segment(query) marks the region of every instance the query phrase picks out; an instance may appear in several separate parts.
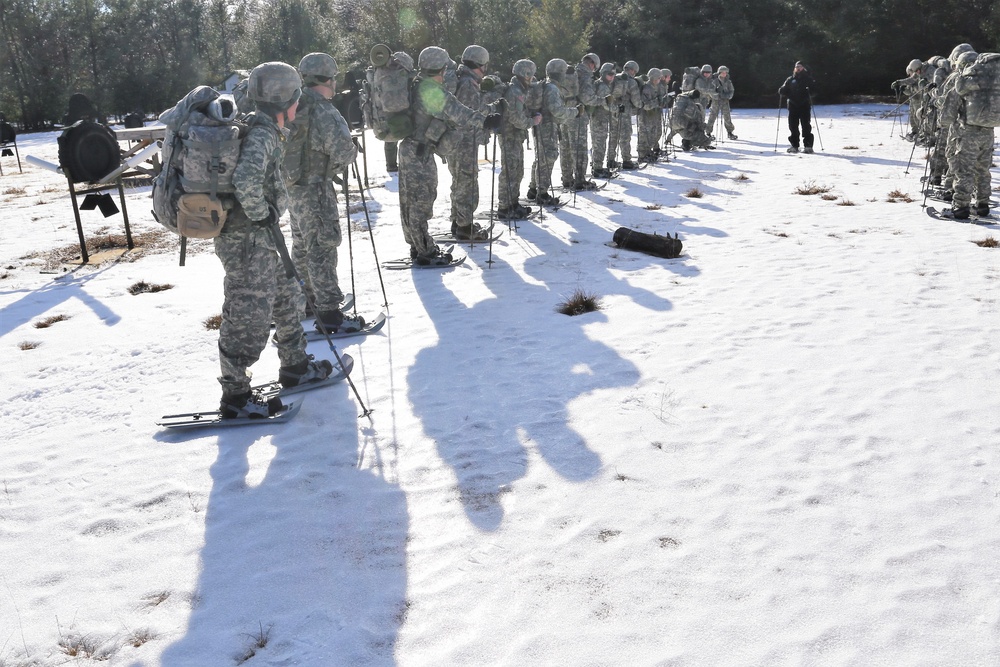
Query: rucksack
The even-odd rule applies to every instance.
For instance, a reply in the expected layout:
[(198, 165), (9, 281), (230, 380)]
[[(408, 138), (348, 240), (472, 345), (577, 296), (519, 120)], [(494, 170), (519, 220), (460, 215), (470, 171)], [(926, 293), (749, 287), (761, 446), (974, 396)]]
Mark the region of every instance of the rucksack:
[(414, 75), (414, 61), (408, 54), (400, 51), (383, 56), (388, 47), (383, 47), (382, 57), (375, 57), (377, 46), (373, 51), (372, 66), (367, 69), (363, 87), (364, 93), (363, 110), (366, 124), (373, 129), (376, 138), (386, 142), (398, 141), (410, 136), (414, 130), (410, 107), (410, 85)]
[(973, 64), (966, 68), (956, 82), (956, 90), (966, 103), (966, 123), (982, 127), (1000, 127), (1000, 53), (981, 53)]
[(282, 177), (286, 186), (294, 185), (301, 179), (305, 172), (308, 159), (306, 147), (308, 142), (312, 116), (312, 104), (304, 94), (300, 99), (295, 119), (288, 127), (291, 133), (285, 142), (282, 170)]
[(233, 174), (239, 158), (241, 143), (247, 132), (247, 126), (236, 119), (238, 113), (234, 100), (207, 86), (199, 86), (190, 92), (172, 108), (162, 113), (159, 118), (166, 128), (161, 151), (161, 170), (154, 180), (152, 193), (154, 217), (167, 228), (180, 235), (193, 238), (214, 238), (220, 234), (228, 213), (235, 205)]
[(685, 69), (682, 79), (681, 92), (688, 92), (695, 89), (695, 82), (700, 78), (700, 68), (692, 66)]

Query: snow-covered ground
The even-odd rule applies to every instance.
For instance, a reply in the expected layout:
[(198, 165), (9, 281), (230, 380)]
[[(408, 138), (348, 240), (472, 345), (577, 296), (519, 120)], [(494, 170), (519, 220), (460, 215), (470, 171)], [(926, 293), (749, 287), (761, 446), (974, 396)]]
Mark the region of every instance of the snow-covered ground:
[[(390, 320), (378, 336), (340, 341), (357, 362), (352, 377), (373, 418), (359, 418), (360, 406), (347, 383), (309, 393), (291, 423), (176, 433), (154, 425), (162, 414), (215, 407), (219, 399), (216, 335), (203, 322), (221, 311), (222, 270), (208, 243), (191, 243), (186, 267), (178, 267), (175, 241), (135, 259), (76, 268), (45, 260), (48, 250), (77, 242), (65, 179), (5, 157), (0, 185), (0, 345), (3, 361), (0, 545), (0, 666), (107, 664), (129, 666), (336, 665), (893, 665), (1000, 665), (1000, 486), (997, 476), (1000, 435), (1000, 250), (973, 243), (1000, 234), (997, 226), (939, 222), (921, 211), (922, 150), (911, 154), (877, 106), (819, 107), (817, 155), (789, 155), (774, 110), (734, 112), (739, 140), (629, 174), (501, 237), (491, 248), (476, 246), (463, 266), (447, 271), (383, 271)], [(395, 179), (386, 176), (379, 143), (369, 140), (368, 197), (379, 260), (404, 256)], [(352, 203), (354, 276), (359, 313), (373, 317), (384, 303), (364, 216)], [(686, 253), (671, 261), (608, 246), (617, 227), (681, 235)], [(603, 310), (574, 318), (558, 314), (555, 306), (579, 288), (602, 298)], [(155, 230), (146, 189), (128, 191), (128, 213), (136, 232)], [(20, 152), (56, 161), (55, 134), (21, 136)], [(86, 233), (121, 233), (121, 218), (83, 212)], [(434, 227), (443, 230), (448, 218), (448, 171), (442, 166)], [(254, 369), (257, 381), (277, 376), (277, 355), (269, 348)], [(155, 293), (129, 294), (137, 281), (174, 287)], [(483, 163), (481, 195), (484, 210), (490, 197), (490, 170)], [(831, 188), (825, 197), (794, 192), (810, 184)], [(326, 343), (312, 343), (311, 352), (329, 359)], [(43, 329), (34, 325), (55, 315), (68, 317)], [(341, 277), (350, 286), (345, 240)]]

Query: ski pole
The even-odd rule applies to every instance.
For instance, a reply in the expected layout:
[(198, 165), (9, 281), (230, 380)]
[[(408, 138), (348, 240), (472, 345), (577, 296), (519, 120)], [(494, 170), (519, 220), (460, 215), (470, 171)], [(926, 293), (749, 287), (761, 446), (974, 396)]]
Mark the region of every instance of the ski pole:
[(494, 132), (492, 140), (492, 149), (493, 151), (491, 169), (491, 188), (490, 207), (489, 230), (490, 237), (487, 263), (492, 269), (492, 258), (493, 234), (492, 230), (494, 225), (494, 206), (497, 176), (496, 171), (497, 136)]
[(356, 161), (352, 166), (358, 183), (364, 212), (371, 242), (373, 254), (383, 296), (383, 306), (388, 313), (388, 302), (380, 265), (374, 240), (374, 232), (367, 207), (367, 200), (364, 190), (361, 186), (361, 176)]
[(780, 120), (782, 104), (783, 95), (779, 93), (778, 114), (778, 121), (776, 131), (776, 135), (774, 147), (774, 152), (777, 152), (778, 137), (780, 132)]
[(535, 157), (533, 167), (533, 179), (535, 183), (536, 203), (539, 209), (539, 222), (544, 221), (544, 207), (539, 200), (538, 185), (540, 181), (541, 171), (543, 167), (542, 162), (545, 158), (542, 148), (541, 133), (538, 125), (533, 126), (533, 132), (535, 135)]
[(817, 117), (814, 106), (812, 93), (807, 89), (808, 94), (809, 92), (810, 103), (810, 107), (816, 129), (817, 138), (819, 141), (821, 150), (824, 150), (823, 144), (820, 131), (820, 124)]
[[(267, 226), (284, 267), (287, 278), (293, 280), (302, 288), (311, 309), (316, 312), (314, 299), (305, 289), (304, 283), (297, 273), (288, 252), (284, 237), (278, 225), (276, 211), (275, 212), (275, 221)], [(316, 325), (327, 341), (329, 346), (335, 357), (362, 409), (361, 417), (368, 417), (370, 422), (374, 421), (370, 418), (373, 410), (367, 408), (364, 403), (344, 364), (342, 359), (334, 344), (329, 332), (321, 318), (317, 317)]]
[(903, 173), (909, 175), (909, 169), (915, 150), (917, 143), (915, 140), (911, 149), (911, 154), (906, 166), (906, 168)]
[(352, 307), (355, 315), (357, 315), (357, 294), (355, 282), (353, 255), (352, 235), (350, 218), (349, 197), (349, 175), (346, 168), (342, 175), (345, 201), (345, 215), (347, 231), (351, 284), (351, 289), (355, 297)]

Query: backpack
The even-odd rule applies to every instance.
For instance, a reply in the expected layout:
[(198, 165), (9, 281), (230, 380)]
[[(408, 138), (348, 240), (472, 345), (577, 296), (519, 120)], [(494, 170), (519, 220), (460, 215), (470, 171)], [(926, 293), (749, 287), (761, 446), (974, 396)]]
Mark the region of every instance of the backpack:
[(410, 85), (414, 75), (414, 60), (404, 52), (398, 51), (385, 58), (373, 59), (373, 65), (366, 70), (363, 86), (364, 96), (363, 108), (366, 125), (373, 129), (377, 139), (387, 142), (395, 142), (412, 135), (414, 129), (410, 109)]
[(223, 96), (209, 86), (199, 86), (190, 92), (173, 107), (159, 115), (166, 128), (161, 153), (162, 169), (153, 182), (153, 214), (157, 221), (179, 235), (194, 238), (214, 238), (220, 234), (228, 213), (235, 206), (234, 187), (232, 178), (240, 153), (241, 143), (248, 126), (236, 121), (237, 109), (231, 97)]
[(966, 100), (966, 123), (982, 127), (1000, 127), (1000, 53), (981, 53), (974, 63), (965, 69), (956, 82), (956, 91)]
[(695, 82), (700, 78), (700, 68), (692, 66), (685, 69), (682, 79), (681, 92), (687, 92), (695, 89)]
[(285, 142), (282, 170), (282, 177), (286, 186), (295, 185), (300, 180), (307, 170), (308, 158), (307, 144), (311, 126), (312, 112), (312, 104), (304, 94), (300, 99), (295, 119), (289, 126), (291, 133)]

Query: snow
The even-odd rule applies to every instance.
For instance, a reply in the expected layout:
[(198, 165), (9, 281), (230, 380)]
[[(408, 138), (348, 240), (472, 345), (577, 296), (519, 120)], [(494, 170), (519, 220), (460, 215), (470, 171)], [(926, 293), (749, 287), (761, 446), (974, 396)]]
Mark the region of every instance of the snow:
[[(382, 271), (390, 319), (380, 334), (338, 342), (357, 361), (352, 378), (372, 418), (366, 419), (348, 383), (307, 393), (299, 415), (289, 423), (177, 433), (155, 426), (160, 415), (214, 407), (219, 401), (217, 335), (202, 324), (221, 309), (222, 270), (208, 242), (192, 242), (185, 267), (178, 267), (175, 241), (133, 260), (74, 267), (31, 255), (77, 242), (64, 178), (5, 157), (0, 185), (0, 346), (3, 350), (3, 462), (0, 466), (0, 665), (206, 665), (1000, 665), (1000, 550), (996, 446), (1000, 442), (998, 250), (975, 245), (999, 228), (933, 220), (920, 210), (923, 154), (895, 136), (899, 127), (872, 106), (820, 106), (818, 154), (788, 156), (774, 110), (735, 110), (738, 140), (631, 173), (503, 236), (489, 248), (476, 245), (464, 265), (448, 271)], [(394, 177), (386, 176), (380, 144), (368, 137), (369, 208), (379, 260), (405, 256)], [(356, 186), (352, 192), (355, 291), (360, 314), (374, 317), (384, 302)], [(650, 233), (680, 233), (686, 253), (671, 261), (607, 246), (620, 225)], [(578, 288), (602, 298), (601, 311), (569, 318), (554, 308)], [(136, 232), (154, 230), (146, 188), (128, 190), (129, 217)], [(19, 137), (20, 153), (57, 161), (55, 133)], [(122, 233), (121, 217), (83, 212), (85, 232)], [(434, 230), (448, 221), (448, 171), (442, 165)], [(269, 348), (253, 369), (260, 382), (277, 376), (277, 355)], [(133, 296), (127, 289), (139, 280), (174, 288)], [(809, 183), (830, 187), (830, 200), (794, 192)], [(481, 168), (483, 210), (490, 197), (490, 171)], [(326, 342), (309, 344), (317, 357), (332, 357)], [(33, 325), (56, 314), (70, 318), (39, 329)], [(340, 277), (350, 285), (345, 239)], [(916, 201), (887, 202), (895, 189)]]

